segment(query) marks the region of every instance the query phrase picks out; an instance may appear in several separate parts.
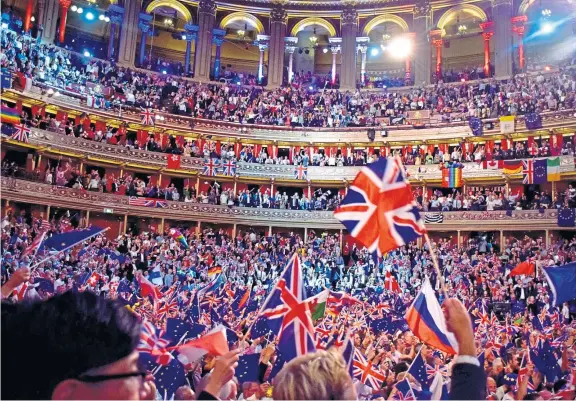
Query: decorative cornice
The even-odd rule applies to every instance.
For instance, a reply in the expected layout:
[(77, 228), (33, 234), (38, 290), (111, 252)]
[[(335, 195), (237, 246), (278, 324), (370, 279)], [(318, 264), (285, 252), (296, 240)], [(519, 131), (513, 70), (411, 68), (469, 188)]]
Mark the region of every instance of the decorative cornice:
[(272, 8), (270, 12), (270, 22), (273, 23), (281, 23), (286, 24), (287, 22), (287, 17), (288, 15), (285, 8), (284, 4), (280, 3), (276, 3)]
[(217, 7), (216, 2), (213, 0), (200, 0), (198, 3), (198, 12), (201, 13), (209, 14), (214, 15), (216, 11)]
[(432, 9), (430, 4), (428, 0), (426, 0), (420, 4), (416, 4), (414, 7), (413, 12), (414, 19), (422, 18), (427, 17), (425, 18), (430, 18), (431, 16)]
[(341, 19), (342, 25), (357, 25), (358, 23), (358, 13), (356, 9), (351, 5), (347, 5), (343, 10), (341, 15)]

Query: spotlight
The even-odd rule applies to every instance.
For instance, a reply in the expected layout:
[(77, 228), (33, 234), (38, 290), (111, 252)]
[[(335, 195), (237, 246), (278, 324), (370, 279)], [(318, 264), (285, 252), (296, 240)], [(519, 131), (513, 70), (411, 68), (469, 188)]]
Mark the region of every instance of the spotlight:
[(378, 48), (372, 48), (370, 51), (370, 55), (372, 56), (376, 56), (380, 53), (379, 52)]
[(547, 65), (547, 67), (546, 65), (544, 69), (546, 70), (544, 71), (550, 71), (551, 69), (551, 67)]
[(390, 42), (389, 49), (390, 53), (393, 57), (401, 59), (401, 58), (405, 58), (411, 53), (412, 49), (412, 43), (409, 39), (400, 37), (400, 38), (395, 39)]
[(1, 28), (4, 29), (8, 29), (8, 24), (4, 22), (2, 23), (1, 24)]
[(184, 33), (182, 36), (182, 40), (186, 40), (186, 36)]
[(239, 81), (238, 80), (237, 85), (241, 85), (241, 82)]
[(328, 48), (324, 48), (323, 51), (324, 54), (328, 53)]
[(77, 10), (78, 13), (81, 14), (82, 14), (84, 10), (82, 9), (84, 8), (79, 7)]
[(35, 17), (33, 16), (31, 16), (30, 21), (33, 22), (35, 21)]
[(95, 18), (93, 13), (91, 12), (87, 12), (86, 15), (86, 19), (89, 20), (94, 20), (94, 18)]
[(465, 78), (461, 78), (461, 82), (465, 82)]
[(71, 11), (76, 12), (78, 8), (77, 7), (76, 5), (72, 5), (71, 7)]
[(540, 31), (545, 34), (548, 34), (553, 32), (554, 30), (554, 26), (552, 23), (548, 22), (544, 22), (541, 26), (541, 30)]
[(104, 18), (105, 22), (110, 22), (110, 18), (107, 16)]
[(309, 86), (309, 90), (312, 91), (314, 89), (313, 86)]
[(99, 20), (102, 21), (105, 19), (105, 15), (101, 14), (99, 17)]
[(166, 70), (163, 70), (162, 72), (163, 74), (167, 74)]
[(83, 54), (85, 57), (91, 57), (91, 55), (89, 51), (85, 50)]

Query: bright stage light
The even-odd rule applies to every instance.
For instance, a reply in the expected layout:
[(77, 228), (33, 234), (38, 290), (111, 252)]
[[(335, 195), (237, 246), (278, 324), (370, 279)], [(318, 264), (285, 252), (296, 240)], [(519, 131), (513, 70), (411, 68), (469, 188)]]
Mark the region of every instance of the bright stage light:
[(105, 19), (105, 15), (101, 14), (99, 17), (99, 20), (102, 21)]
[(323, 48), (323, 52), (324, 54), (328, 53), (328, 48)]
[(553, 24), (549, 22), (544, 22), (541, 26), (541, 32), (545, 34), (548, 34), (553, 32), (555, 28)]
[(91, 55), (89, 51), (85, 50), (83, 54), (85, 57), (91, 57)]
[(82, 10), (84, 9), (80, 7), (77, 9), (77, 13), (82, 14), (84, 10)]
[(372, 48), (370, 52), (370, 55), (372, 56), (376, 56), (380, 53), (379, 52), (378, 48)]
[(94, 18), (95, 18), (93, 13), (91, 12), (87, 12), (86, 15), (86, 19), (89, 20), (94, 20)]
[(393, 57), (401, 59), (407, 57), (412, 51), (412, 43), (409, 39), (400, 37), (391, 41), (388, 47), (388, 49)]
[(110, 22), (110, 18), (107, 16), (105, 16), (104, 21), (106, 22)]
[(76, 12), (78, 8), (77, 7), (76, 5), (72, 5), (71, 10), (72, 12)]

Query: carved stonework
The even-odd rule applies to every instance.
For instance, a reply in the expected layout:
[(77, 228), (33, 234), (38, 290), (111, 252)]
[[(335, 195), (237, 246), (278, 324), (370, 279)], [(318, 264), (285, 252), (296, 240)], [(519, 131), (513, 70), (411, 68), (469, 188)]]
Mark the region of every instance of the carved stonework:
[(413, 10), (414, 18), (429, 17), (431, 17), (431, 7), (430, 3), (427, 1), (420, 4), (415, 5)]
[(69, 9), (72, 4), (72, 0), (59, 0), (59, 3), (62, 8), (64, 8)]
[(358, 13), (354, 7), (350, 6), (347, 6), (343, 11), (341, 16), (342, 24), (345, 25), (356, 25), (358, 22)]
[(278, 22), (286, 24), (287, 22), (287, 13), (283, 5), (281, 4), (275, 4), (271, 10), (270, 15), (270, 19), (272, 23)]
[(216, 2), (213, 0), (200, 0), (199, 2), (198, 9), (200, 13), (213, 14), (215, 14), (217, 6), (216, 7)]

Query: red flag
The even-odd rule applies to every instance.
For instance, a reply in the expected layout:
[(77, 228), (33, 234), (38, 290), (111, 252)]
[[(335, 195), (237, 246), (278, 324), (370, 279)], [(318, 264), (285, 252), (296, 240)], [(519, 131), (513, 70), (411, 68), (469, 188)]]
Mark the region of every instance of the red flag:
[(178, 346), (168, 348), (168, 352), (175, 349), (179, 352), (178, 359), (185, 365), (195, 362), (207, 353), (216, 356), (221, 356), (225, 354), (229, 351), (225, 328), (223, 327), (201, 337), (187, 342)]
[(181, 165), (181, 156), (176, 154), (171, 154), (173, 155), (169, 155), (167, 159), (167, 168), (170, 169), (179, 169)]
[(56, 118), (56, 120), (65, 123), (67, 123), (68, 115), (68, 113), (63, 111), (57, 111)]
[(395, 277), (388, 271), (385, 276), (385, 288), (390, 291), (396, 293), (400, 293), (401, 291), (400, 287)]
[(510, 276), (523, 275), (533, 275), (535, 271), (535, 266), (534, 264), (527, 261), (526, 261), (519, 264), (510, 272)]
[(550, 140), (550, 151), (552, 156), (560, 156), (562, 151), (563, 143), (563, 135), (561, 134), (557, 134), (555, 135), (551, 135)]

